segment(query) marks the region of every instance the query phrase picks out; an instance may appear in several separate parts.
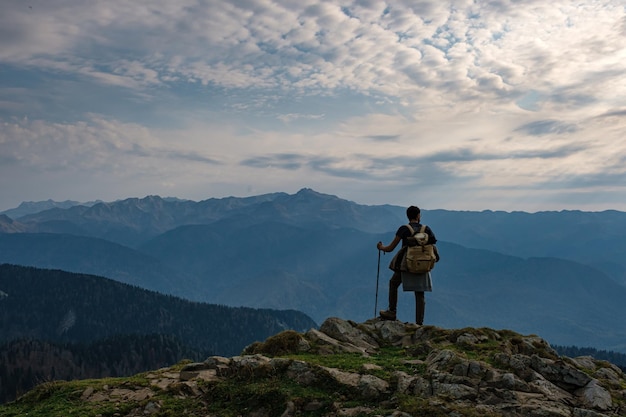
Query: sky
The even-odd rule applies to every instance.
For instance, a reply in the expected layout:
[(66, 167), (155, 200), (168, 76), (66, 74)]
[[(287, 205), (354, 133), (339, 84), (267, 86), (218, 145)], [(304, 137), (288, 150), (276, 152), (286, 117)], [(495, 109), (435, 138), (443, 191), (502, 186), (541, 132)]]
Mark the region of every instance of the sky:
[(21, 202), (46, 200), (105, 201), (156, 195), (196, 200), (281, 192), (294, 193), (305, 187), (363, 204), (417, 205), (427, 209), (529, 211), (564, 210), (626, 210), (626, 4), (623, 0), (607, 1), (577, 0), (373, 1), (273, 0), (3, 0), (0, 4), (0, 211), (15, 207)]

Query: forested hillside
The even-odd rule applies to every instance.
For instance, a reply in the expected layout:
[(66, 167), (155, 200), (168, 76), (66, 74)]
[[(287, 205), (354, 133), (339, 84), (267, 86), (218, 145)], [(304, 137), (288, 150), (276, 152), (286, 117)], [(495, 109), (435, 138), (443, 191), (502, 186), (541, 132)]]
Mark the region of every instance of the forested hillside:
[(6, 340), (28, 337), (63, 342), (86, 343), (116, 335), (133, 334), (164, 334), (175, 336), (191, 348), (210, 351), (216, 354), (236, 354), (250, 342), (263, 339), (284, 329), (305, 330), (316, 325), (308, 316), (296, 311), (281, 311), (264, 309), (238, 308), (192, 302), (127, 285), (97, 276), (9, 265), (0, 265), (0, 290), (5, 294), (0, 301), (0, 327), (4, 330), (0, 338)]
[(599, 360), (604, 360), (618, 366), (623, 370), (626, 371), (626, 354), (612, 351), (600, 350), (589, 347), (565, 346), (553, 345), (552, 347), (561, 355), (571, 357), (590, 356)]
[(282, 311), (265, 309), (237, 308), (192, 302), (135, 287), (97, 276), (3, 264), (0, 268), (0, 379), (0, 398), (8, 399), (40, 382), (56, 379), (63, 379), (128, 375), (147, 369), (154, 369), (186, 359), (199, 360), (209, 355), (237, 355), (249, 344), (288, 329), (305, 331), (318, 325), (303, 313), (291, 310)]
[(0, 344), (0, 403), (11, 401), (41, 383), (56, 380), (66, 380), (126, 376), (171, 365), (185, 359), (200, 361), (205, 359), (210, 353), (197, 351), (182, 345), (180, 341), (172, 337), (164, 335), (127, 335), (113, 337), (87, 344), (74, 344), (49, 342), (33, 339), (20, 339)]

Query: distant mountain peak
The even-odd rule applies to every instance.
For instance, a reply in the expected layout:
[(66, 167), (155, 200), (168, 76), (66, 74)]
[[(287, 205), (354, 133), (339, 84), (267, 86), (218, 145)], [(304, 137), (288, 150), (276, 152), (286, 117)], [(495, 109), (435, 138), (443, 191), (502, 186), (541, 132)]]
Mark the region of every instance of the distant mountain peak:
[(306, 188), (302, 188), (295, 194), (298, 195), (312, 195), (319, 196), (332, 197), (336, 197), (336, 196), (319, 192), (314, 190), (315, 189), (304, 187)]
[(71, 200), (59, 201), (55, 201), (51, 199), (43, 201), (25, 201), (20, 203), (18, 207), (4, 211), (0, 213), (8, 216), (13, 219), (17, 219), (24, 216), (52, 209), (66, 209), (80, 205), (90, 207), (102, 201), (100, 200), (85, 202), (80, 202)]
[(314, 195), (321, 195), (321, 193), (317, 192), (314, 190), (310, 188), (308, 188), (304, 187), (306, 188), (302, 188), (295, 194), (300, 195), (305, 195), (309, 194)]

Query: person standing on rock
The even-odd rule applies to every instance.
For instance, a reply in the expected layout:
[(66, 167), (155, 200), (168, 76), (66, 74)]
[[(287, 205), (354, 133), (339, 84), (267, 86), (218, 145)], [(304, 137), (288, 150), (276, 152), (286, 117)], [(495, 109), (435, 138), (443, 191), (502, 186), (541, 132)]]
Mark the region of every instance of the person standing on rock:
[[(398, 295), (398, 289), (402, 282), (402, 277), (401, 264), (407, 248), (407, 238), (411, 237), (412, 233), (410, 229), (407, 225), (402, 225), (397, 230), (394, 238), (390, 244), (386, 246), (380, 241), (377, 244), (377, 249), (386, 252), (392, 252), (401, 241), (402, 243), (402, 248), (393, 258), (389, 266), (394, 272), (389, 281), (389, 291), (388, 310), (380, 310), (380, 317), (385, 320), (396, 320), (396, 314)], [(416, 324), (423, 325), (425, 309), (425, 297), (424, 292), (428, 291), (432, 291), (432, 283), (430, 273), (418, 274), (415, 293), (416, 309)], [(422, 226), (420, 223), (421, 217), (420, 209), (414, 205), (407, 208), (406, 213), (410, 226), (415, 230), (420, 230)], [(424, 231), (428, 236), (428, 244), (436, 245), (437, 240), (433, 232), (428, 225)], [(439, 255), (435, 248), (436, 261), (439, 262)]]

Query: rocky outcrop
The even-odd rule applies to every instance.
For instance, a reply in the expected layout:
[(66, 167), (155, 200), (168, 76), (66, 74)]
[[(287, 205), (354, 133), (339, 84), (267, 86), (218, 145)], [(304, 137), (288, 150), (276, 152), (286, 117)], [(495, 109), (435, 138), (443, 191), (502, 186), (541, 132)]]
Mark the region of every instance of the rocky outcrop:
[[(229, 358), (214, 356), (201, 363), (187, 364), (178, 370), (152, 374), (150, 388), (142, 387), (139, 394), (148, 401), (136, 415), (148, 415), (162, 407), (149, 390), (174, 391), (178, 396), (199, 398), (208, 403), (216, 400), (216, 387), (221, 383), (272, 385), (284, 380), (297, 391), (308, 389), (325, 394), (292, 394), (279, 396), (281, 404), (273, 404), (274, 412), (260, 400), (246, 407), (249, 416), (280, 415), (284, 417), (314, 414), (328, 416), (519, 416), (546, 417), (598, 417), (626, 415), (626, 380), (621, 368), (589, 357), (574, 358), (560, 357), (545, 340), (535, 336), (523, 336), (510, 331), (471, 328), (451, 330), (394, 321), (369, 320), (363, 324), (330, 317), (319, 328), (302, 333), (287, 331), (247, 347), (242, 355)], [(87, 388), (81, 395), (85, 401), (102, 400), (103, 392)], [(115, 395), (132, 395), (118, 390)]]

